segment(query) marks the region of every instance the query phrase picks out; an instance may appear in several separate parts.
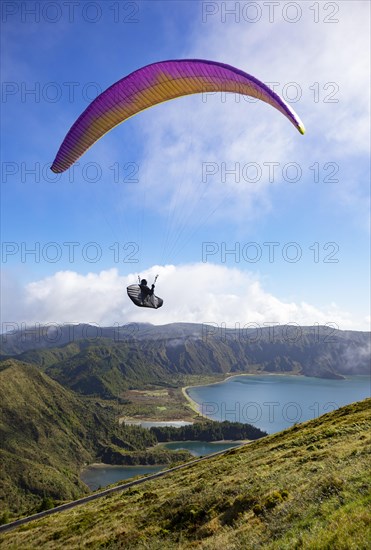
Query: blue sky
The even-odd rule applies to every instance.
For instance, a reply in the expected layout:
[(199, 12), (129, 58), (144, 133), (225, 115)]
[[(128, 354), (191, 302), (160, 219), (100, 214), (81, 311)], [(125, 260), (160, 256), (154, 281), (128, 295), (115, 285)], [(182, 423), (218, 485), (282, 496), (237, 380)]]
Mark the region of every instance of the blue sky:
[[(369, 2), (362, 2), (201, 2), (189, 1), (89, 2), (2, 2), (2, 184), (2, 323), (36, 323), (94, 322), (102, 325), (140, 321), (159, 324), (176, 321), (224, 323), (229, 326), (272, 323), (331, 324), (341, 329), (369, 330), (370, 239), (369, 235), (370, 177)], [(156, 61), (182, 58), (212, 59), (234, 65), (271, 85), (297, 111), (308, 131), (301, 137), (283, 116), (269, 106), (230, 94), (181, 98), (145, 111), (110, 132), (90, 149), (70, 171), (56, 177), (48, 169), (68, 129), (96, 95), (133, 70)], [(151, 279), (159, 272), (157, 291), (166, 303), (158, 312), (135, 308), (125, 295), (125, 285), (135, 282), (138, 274)]]

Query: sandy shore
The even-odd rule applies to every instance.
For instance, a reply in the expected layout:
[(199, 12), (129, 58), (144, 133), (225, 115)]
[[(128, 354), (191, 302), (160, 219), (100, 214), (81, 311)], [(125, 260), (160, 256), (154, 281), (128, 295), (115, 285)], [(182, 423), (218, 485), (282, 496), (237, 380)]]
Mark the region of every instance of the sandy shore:
[[(229, 379), (234, 377), (235, 376), (241, 376), (239, 375), (229, 375), (231, 376), (227, 376), (225, 379), (215, 382), (213, 382), (209, 384), (204, 384), (192, 386), (186, 386), (182, 388), (182, 393), (188, 402), (190, 407), (197, 415), (209, 420), (210, 420), (210, 417), (202, 413), (200, 405), (190, 397), (187, 390), (191, 388), (195, 388), (205, 386), (209, 386), (222, 383)], [(252, 374), (246, 374), (246, 376), (255, 376)]]
[(190, 408), (200, 416), (206, 419), (210, 420), (210, 417), (202, 413), (200, 405), (190, 397), (187, 390), (191, 388), (194, 388), (213, 385), (223, 383), (228, 380), (235, 377), (240, 376), (255, 376), (255, 374), (249, 373), (236, 374), (234, 375), (228, 373), (228, 376), (222, 380), (208, 384), (204, 384), (192, 386), (187, 386), (182, 388), (182, 393), (187, 400), (190, 406)]
[(196, 402), (188, 395), (187, 391), (188, 389), (194, 387), (198, 387), (196, 386), (187, 386), (182, 388), (182, 393), (188, 402), (191, 409), (200, 416), (204, 416), (206, 419), (205, 415), (202, 415), (197, 402)]

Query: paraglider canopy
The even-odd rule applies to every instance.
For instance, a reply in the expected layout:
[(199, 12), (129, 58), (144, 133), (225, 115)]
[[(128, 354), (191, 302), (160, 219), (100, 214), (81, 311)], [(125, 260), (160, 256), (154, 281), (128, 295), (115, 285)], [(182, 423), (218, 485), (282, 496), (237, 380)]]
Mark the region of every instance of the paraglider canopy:
[[(214, 61), (194, 59), (160, 61), (141, 68), (123, 78), (111, 86), (96, 98), (77, 119), (70, 129), (60, 147), (51, 168), (54, 173), (62, 173), (71, 167), (93, 144), (114, 127), (140, 112), (157, 104), (186, 95), (211, 92), (230, 92), (250, 96), (269, 104), (283, 114), (296, 128), (303, 135), (305, 131), (304, 126), (297, 114), (281, 97), (262, 82), (251, 75), (229, 65)], [(148, 293), (138, 283), (127, 287), (128, 296), (136, 306), (157, 309), (163, 305), (163, 300), (153, 294), (153, 289)]]
[(68, 132), (51, 167), (54, 173), (64, 172), (99, 139), (106, 133), (119, 124), (138, 113), (157, 104), (179, 97), (198, 93), (215, 92), (232, 92), (257, 98), (269, 104), (286, 116), (302, 135), (305, 131), (304, 126), (297, 114), (281, 97), (262, 82), (245, 72), (226, 64), (214, 61), (185, 59), (159, 62), (144, 67), (137, 70), (115, 83), (96, 98), (79, 117)]

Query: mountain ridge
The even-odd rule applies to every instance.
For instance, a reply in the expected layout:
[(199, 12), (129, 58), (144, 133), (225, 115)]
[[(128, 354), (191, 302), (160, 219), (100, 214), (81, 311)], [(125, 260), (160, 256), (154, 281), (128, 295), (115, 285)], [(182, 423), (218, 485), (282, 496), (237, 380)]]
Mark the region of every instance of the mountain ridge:
[(107, 398), (117, 398), (121, 391), (146, 385), (168, 383), (175, 377), (190, 375), (257, 373), (280, 373), (339, 379), (352, 374), (370, 374), (370, 361), (371, 353), (370, 332), (339, 331), (331, 327), (316, 327), (278, 326), (261, 329), (218, 329), (214, 326), (180, 323), (161, 326), (141, 325), (118, 327), (106, 327), (99, 330), (99, 336), (82, 338), (94, 330), (96, 335), (98, 328), (91, 325), (66, 326), (52, 338), (48, 327), (40, 328), (44, 333), (44, 339), (39, 336), (35, 342), (35, 333), (20, 333), (2, 335), (3, 352), (18, 354), (11, 356), (22, 361), (36, 365), (63, 385), (85, 395), (97, 395)]

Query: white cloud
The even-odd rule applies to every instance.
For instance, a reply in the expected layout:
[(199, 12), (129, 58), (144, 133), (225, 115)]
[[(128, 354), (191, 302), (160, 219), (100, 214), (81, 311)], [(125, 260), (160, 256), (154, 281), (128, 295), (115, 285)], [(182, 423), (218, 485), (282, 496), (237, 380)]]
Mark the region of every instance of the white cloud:
[(296, 323), (303, 325), (334, 323), (341, 329), (368, 329), (356, 323), (347, 312), (340, 311), (333, 303), (322, 308), (303, 302), (285, 302), (266, 291), (257, 277), (248, 272), (213, 264), (198, 263), (179, 266), (154, 266), (146, 270), (146, 277), (150, 283), (158, 272), (159, 278), (156, 291), (164, 300), (164, 306), (158, 310), (135, 307), (126, 295), (126, 286), (136, 282), (136, 274), (121, 276), (116, 269), (83, 275), (72, 271), (59, 271), (52, 276), (27, 284), (22, 290), (8, 285), (4, 297), (3, 323), (96, 323), (103, 326), (133, 322), (149, 322), (153, 324), (164, 324), (174, 322), (215, 323), (220, 325), (224, 322), (227, 327), (244, 326), (249, 323), (261, 325)]

